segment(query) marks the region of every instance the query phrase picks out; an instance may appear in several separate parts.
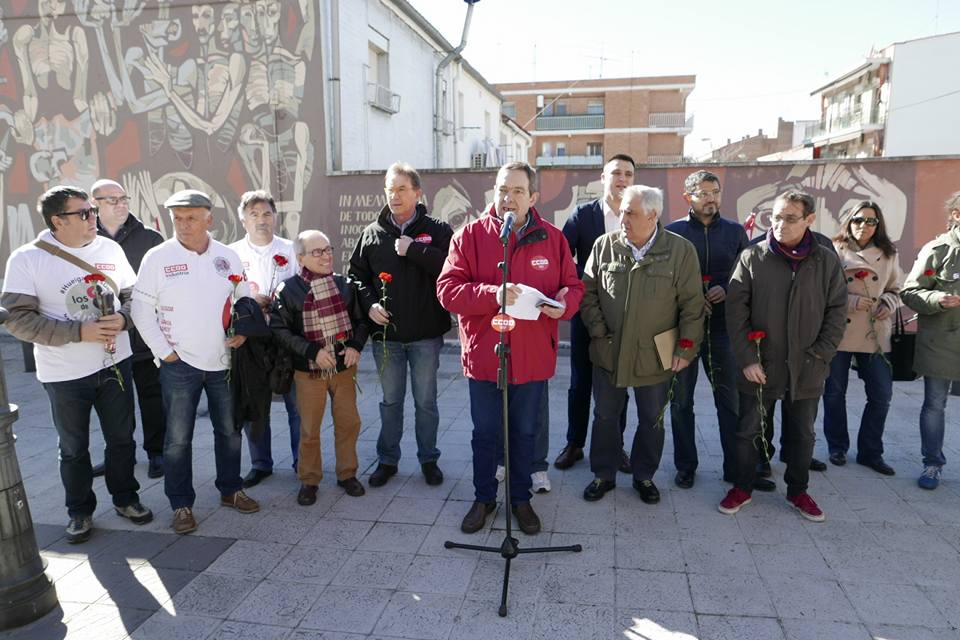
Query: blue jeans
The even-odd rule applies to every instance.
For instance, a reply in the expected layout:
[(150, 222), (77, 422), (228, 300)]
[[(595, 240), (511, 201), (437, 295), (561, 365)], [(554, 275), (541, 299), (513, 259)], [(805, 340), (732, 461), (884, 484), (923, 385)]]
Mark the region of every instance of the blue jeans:
[(711, 327), (709, 346), (706, 338), (702, 343), (698, 357), (677, 375), (677, 383), (670, 409), (675, 468), (679, 471), (694, 471), (698, 468), (694, 407), (694, 394), (698, 378), (698, 364), (701, 364), (709, 380), (712, 361), (714, 403), (717, 413), (721, 446), (723, 453), (723, 477), (732, 481), (736, 475), (736, 436), (738, 424), (739, 395), (736, 386), (737, 369), (733, 356), (728, 335), (725, 331)]
[[(502, 416), (502, 393), (495, 382), (468, 379), (471, 411), (474, 426), (472, 438), (473, 466), (473, 478), (476, 501), (490, 502), (496, 499), (498, 485), (495, 475), (497, 460), (502, 460)], [(508, 412), (510, 459), (510, 485), (511, 501), (513, 505), (530, 500), (531, 481), (530, 477), (536, 427), (536, 416), (540, 409), (545, 381), (539, 381), (516, 385), (508, 385)]]
[(945, 427), (945, 409), (952, 381), (948, 379), (924, 376), (924, 399), (920, 415), (921, 450), (924, 466), (943, 466), (946, 461), (942, 448), (944, 439)]
[[(268, 414), (262, 435), (259, 439), (255, 439), (250, 436), (251, 423), (246, 423), (242, 426), (247, 437), (248, 448), (252, 468), (262, 471), (273, 471), (271, 422)], [(300, 436), (300, 417), (296, 402), (295, 389), (292, 385), (290, 391), (282, 396), (287, 411), (291, 448), (293, 459), (293, 469), (296, 470)]]
[(879, 354), (843, 352), (839, 350), (830, 364), (830, 375), (826, 381), (823, 398), (824, 412), (823, 427), (830, 454), (846, 454), (850, 445), (846, 407), (846, 397), (851, 361), (856, 358), (859, 374), (864, 381), (867, 400), (862, 416), (857, 441), (857, 462), (869, 464), (881, 460), (883, 455), (882, 437), (892, 394), (892, 373), (890, 367)]
[(115, 372), (109, 367), (79, 379), (42, 384), (50, 400), (52, 416), (59, 440), (59, 469), (65, 492), (65, 503), (70, 517), (92, 516), (96, 508), (97, 500), (92, 488), (93, 475), (89, 452), (90, 410), (94, 409), (98, 415), (105, 444), (105, 482), (116, 506), (125, 506), (138, 502), (139, 485), (134, 475), (136, 443), (132, 440), (135, 423), (131, 358), (116, 363), (124, 382), (124, 389), (120, 388)]
[(443, 342), (442, 336), (408, 343), (386, 341), (387, 356), (384, 363), (384, 341), (374, 341), (371, 347), (378, 370), (382, 370), (381, 379), (384, 400), (380, 403), (381, 429), (377, 443), (378, 458), (381, 464), (396, 466), (401, 458), (400, 442), (403, 434), (403, 415), (406, 392), (408, 362), (415, 409), (415, 431), (420, 465), (435, 461), (441, 456), (436, 446), (439, 415), (437, 404), (437, 373), (439, 366), (439, 357)]
[(241, 489), (241, 432), (234, 424), (227, 370), (210, 372), (195, 368), (179, 359), (171, 363), (161, 362), (160, 376), (164, 405), (167, 416), (167, 426), (164, 445), (164, 473), (165, 492), (173, 509), (193, 506), (196, 497), (192, 480), (192, 445), (197, 407), (202, 390), (206, 392), (210, 418), (213, 425), (216, 474), (215, 485), (222, 496), (227, 497)]

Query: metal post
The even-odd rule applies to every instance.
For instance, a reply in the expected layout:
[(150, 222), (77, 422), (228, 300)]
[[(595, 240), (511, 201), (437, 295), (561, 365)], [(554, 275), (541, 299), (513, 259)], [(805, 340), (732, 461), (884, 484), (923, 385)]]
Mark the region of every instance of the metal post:
[[(15, 436), (11, 427), (18, 417), (18, 406), (9, 403), (2, 359), (0, 357), (0, 631), (24, 625), (43, 616), (59, 604), (52, 581), (45, 574), (46, 563), (39, 554), (31, 516), (15, 450)], [(7, 311), (0, 307), (0, 324), (7, 318)]]

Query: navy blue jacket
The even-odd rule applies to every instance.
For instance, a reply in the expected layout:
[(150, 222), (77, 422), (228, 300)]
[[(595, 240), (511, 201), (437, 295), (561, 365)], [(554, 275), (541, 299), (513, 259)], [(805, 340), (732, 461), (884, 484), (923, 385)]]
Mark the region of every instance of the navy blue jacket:
[[(667, 230), (682, 236), (693, 244), (698, 254), (701, 274), (711, 276), (710, 287), (718, 285), (726, 290), (729, 279), (741, 251), (750, 244), (745, 231), (739, 223), (728, 220), (717, 214), (709, 225), (704, 226), (691, 210), (686, 218), (675, 221), (666, 226)], [(711, 317), (711, 328), (725, 330), (724, 303), (713, 306)]]
[(601, 200), (598, 199), (578, 206), (574, 212), (565, 223), (562, 231), (568, 242), (572, 254), (576, 262), (578, 277), (582, 278), (585, 266), (597, 238), (605, 234), (604, 216)]

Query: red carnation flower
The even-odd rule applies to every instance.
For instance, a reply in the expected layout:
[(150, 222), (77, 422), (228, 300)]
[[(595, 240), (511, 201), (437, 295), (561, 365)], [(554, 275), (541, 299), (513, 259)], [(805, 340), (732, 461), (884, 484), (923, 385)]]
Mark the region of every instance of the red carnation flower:
[(681, 350), (688, 350), (694, 348), (694, 343), (692, 340), (685, 338), (681, 338), (678, 343)]
[(702, 278), (702, 282), (705, 284), (709, 284), (712, 280), (712, 276), (708, 275), (703, 275)]
[(84, 283), (105, 282), (106, 280), (104, 275), (97, 273), (92, 273), (84, 277)]
[(855, 278), (862, 280), (866, 279), (869, 275), (869, 272), (866, 270), (858, 270), (854, 275)]
[(752, 331), (748, 333), (748, 340), (758, 343), (767, 336), (764, 331)]
[(393, 277), (390, 273), (386, 272), (381, 272), (378, 277), (384, 283), (388, 283), (392, 282)]
[(336, 335), (335, 341), (346, 341), (348, 337), (347, 333), (345, 332), (341, 332)]
[(274, 263), (279, 267), (287, 266), (288, 262), (287, 258), (279, 254), (277, 254), (273, 256)]
[(924, 269), (923, 275), (929, 277), (930, 277), (934, 276), (935, 272), (933, 269), (929, 268), (925, 270)]
[(232, 274), (228, 276), (228, 280), (232, 283), (237, 284), (241, 283), (243, 280), (243, 276), (241, 275), (236, 274)]

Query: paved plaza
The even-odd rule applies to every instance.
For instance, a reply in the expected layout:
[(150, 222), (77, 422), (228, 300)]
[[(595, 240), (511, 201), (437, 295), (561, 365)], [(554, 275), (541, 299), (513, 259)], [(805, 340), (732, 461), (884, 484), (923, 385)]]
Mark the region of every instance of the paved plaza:
[[(408, 402), (400, 473), (385, 486), (352, 499), (334, 484), (332, 425), (328, 416), (323, 427), (324, 477), (315, 506), (298, 507), (283, 405), (273, 403), (275, 473), (248, 493), (262, 504), (260, 513), (245, 516), (220, 506), (215, 488), (212, 429), (207, 418), (198, 418), (194, 450), (197, 532), (183, 537), (170, 533), (171, 514), (161, 480), (147, 479), (145, 452), (137, 450), (142, 502), (156, 513), (155, 521), (139, 528), (114, 514), (102, 477), (94, 483), (99, 501), (93, 537), (84, 545), (67, 545), (62, 535), (67, 522), (47, 397), (32, 373), (24, 373), (20, 346), (5, 335), (0, 340), (10, 398), (19, 408), (17, 451), (39, 542), (61, 606), (42, 620), (0, 637), (21, 639), (254, 640), (468, 639), (767, 640), (944, 640), (960, 638), (960, 467), (946, 466), (942, 487), (930, 493), (915, 486), (920, 466), (918, 423), (923, 383), (897, 383), (885, 439), (886, 459), (899, 473), (890, 479), (853, 463), (812, 474), (810, 492), (826, 512), (826, 523), (811, 524), (787, 507), (782, 463), (774, 463), (775, 494), (754, 493), (754, 502), (734, 517), (719, 514), (717, 504), (729, 487), (720, 481), (720, 449), (715, 415), (702, 374), (697, 396), (700, 467), (693, 490), (675, 488), (670, 435), (656, 482), (664, 497), (658, 506), (644, 505), (621, 473), (618, 488), (597, 503), (586, 503), (580, 495), (592, 476), (585, 461), (565, 472), (550, 469), (553, 491), (532, 500), (545, 529), (533, 538), (517, 533), (523, 546), (582, 543), (584, 552), (525, 556), (513, 562), (507, 618), (496, 615), (503, 564), (497, 555), (444, 549), (444, 540), (499, 544), (503, 537), (503, 508), (482, 532), (468, 537), (458, 527), (472, 500), (469, 399), (456, 350), (446, 349), (441, 360), (439, 449), (446, 482), (434, 488), (424, 483), (415, 456), (412, 402)], [(375, 468), (380, 391), (369, 347), (361, 362), (361, 481)], [(568, 365), (562, 350), (560, 372), (551, 382), (551, 462), (565, 442)], [(960, 403), (950, 400), (945, 450), (949, 461), (960, 459)], [(861, 383), (851, 375), (850, 420), (856, 425), (865, 399)], [(99, 428), (92, 429), (93, 459), (102, 459)], [(827, 459), (820, 423), (816, 456)], [(243, 472), (250, 469), (245, 446)]]

